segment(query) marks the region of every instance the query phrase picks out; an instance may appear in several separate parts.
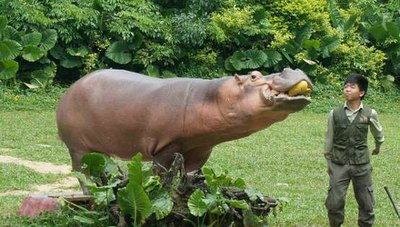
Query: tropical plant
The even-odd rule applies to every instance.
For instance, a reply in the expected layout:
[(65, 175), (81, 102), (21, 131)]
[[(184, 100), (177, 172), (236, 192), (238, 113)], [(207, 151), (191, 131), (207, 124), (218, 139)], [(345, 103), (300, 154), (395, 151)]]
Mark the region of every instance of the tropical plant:
[[(46, 29), (41, 32), (36, 31), (30, 32), (17, 32), (16, 29), (9, 25), (8, 19), (4, 16), (0, 16), (0, 80), (15, 80), (18, 72), (25, 75), (28, 79), (26, 85), (31, 88), (44, 87), (51, 83), (56, 74), (56, 66), (51, 60), (47, 58), (47, 52), (53, 48), (57, 39), (57, 34), (55, 30), (50, 29)], [(28, 63), (37, 63), (28, 70), (18, 62), (19, 58)]]
[(399, 84), (400, 46), (400, 24), (398, 6), (398, 0), (380, 1), (302, 0), (288, 1), (284, 0), (270, 1), (241, 1), (159, 0), (119, 1), (89, 0), (75, 1), (71, 0), (47, 1), (0, 0), (0, 12), (2, 16), (0, 23), (0, 79), (9, 83), (23, 82), (31, 88), (48, 86), (55, 77), (63, 82), (71, 82), (94, 70), (102, 68), (122, 68), (163, 78), (180, 76), (191, 77), (213, 78), (235, 73), (245, 73), (256, 69), (267, 73), (281, 71), (284, 67), (300, 68), (310, 75), (311, 79), (323, 83), (330, 83), (330, 76), (341, 78), (355, 71), (363, 73), (373, 81), (373, 86), (387, 90), (394, 88), (393, 81)]
[(106, 225), (104, 223), (126, 224), (134, 226), (148, 226), (161, 225), (170, 226), (191, 223), (195, 226), (212, 225), (216, 226), (237, 225), (258, 226), (266, 224), (269, 212), (278, 205), (275, 199), (264, 197), (261, 193), (251, 189), (246, 189), (243, 179), (236, 179), (229, 177), (227, 172), (217, 173), (211, 168), (203, 168), (204, 175), (197, 175), (192, 176), (186, 175), (182, 168), (184, 159), (181, 155), (176, 155), (170, 170), (163, 171), (158, 174), (154, 174), (155, 169), (151, 166), (142, 163), (142, 156), (139, 152), (127, 165), (126, 171), (122, 170), (113, 160), (103, 154), (91, 153), (84, 156), (82, 160), (84, 171), (88, 177), (81, 173), (76, 173), (79, 177), (88, 187), (93, 196), (95, 211), (85, 207), (76, 208), (77, 205), (72, 205), (75, 211), (73, 219), (84, 224)]

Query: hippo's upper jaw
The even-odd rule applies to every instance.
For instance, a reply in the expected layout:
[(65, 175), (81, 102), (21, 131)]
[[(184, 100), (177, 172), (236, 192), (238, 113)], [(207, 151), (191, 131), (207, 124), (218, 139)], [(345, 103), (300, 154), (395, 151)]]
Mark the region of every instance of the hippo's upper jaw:
[(311, 98), (306, 96), (311, 92), (313, 88), (313, 84), (304, 72), (298, 69), (294, 70), (286, 68), (281, 72), (283, 73), (278, 73), (265, 77), (269, 84), (268, 88), (263, 91), (265, 102), (270, 110), (282, 110), (292, 112), (298, 111), (302, 109), (306, 106), (311, 102)]

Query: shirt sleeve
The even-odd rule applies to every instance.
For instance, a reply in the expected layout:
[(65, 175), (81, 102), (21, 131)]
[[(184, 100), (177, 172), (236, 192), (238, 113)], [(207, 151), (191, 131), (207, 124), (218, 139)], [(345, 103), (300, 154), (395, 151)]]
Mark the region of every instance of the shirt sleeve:
[(375, 142), (375, 147), (376, 149), (380, 149), (381, 144), (384, 142), (384, 138), (383, 129), (381, 124), (378, 119), (378, 115), (376, 111), (373, 108), (372, 110), (369, 124), (371, 133), (373, 135)]
[(331, 110), (328, 117), (328, 123), (326, 135), (324, 147), (324, 155), (327, 160), (330, 160), (332, 156), (333, 140), (334, 133), (333, 120), (333, 110)]

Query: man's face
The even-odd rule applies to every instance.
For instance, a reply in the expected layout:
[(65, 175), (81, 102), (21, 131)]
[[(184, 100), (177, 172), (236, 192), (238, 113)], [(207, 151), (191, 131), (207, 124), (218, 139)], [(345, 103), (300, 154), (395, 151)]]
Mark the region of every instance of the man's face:
[(357, 84), (353, 83), (347, 83), (344, 85), (343, 94), (344, 96), (347, 101), (352, 101), (356, 100), (361, 99), (361, 98), (365, 93), (364, 91), (360, 91), (359, 87)]

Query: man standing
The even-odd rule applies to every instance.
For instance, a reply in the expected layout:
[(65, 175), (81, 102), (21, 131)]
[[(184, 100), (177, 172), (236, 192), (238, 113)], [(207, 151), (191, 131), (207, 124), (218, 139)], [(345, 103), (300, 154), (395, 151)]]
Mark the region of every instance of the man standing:
[(380, 151), (380, 147), (384, 140), (383, 131), (382, 127), (378, 119), (377, 112), (362, 103), (362, 101), (367, 92), (368, 86), (368, 80), (362, 75), (358, 74), (354, 74), (347, 78), (344, 84), (343, 94), (346, 102), (338, 107), (329, 112), (328, 126), (325, 143), (325, 156), (328, 162), (328, 173), (330, 178), (328, 195), (325, 203), (328, 213), (330, 226), (340, 226), (344, 221), (344, 211), (346, 194), (350, 181), (352, 182), (359, 212), (358, 217), (358, 226), (372, 226), (375, 218), (373, 208), (375, 203), (371, 176), (372, 168), (370, 160), (367, 137), (369, 127), (375, 141), (375, 147), (371, 155), (377, 155)]

